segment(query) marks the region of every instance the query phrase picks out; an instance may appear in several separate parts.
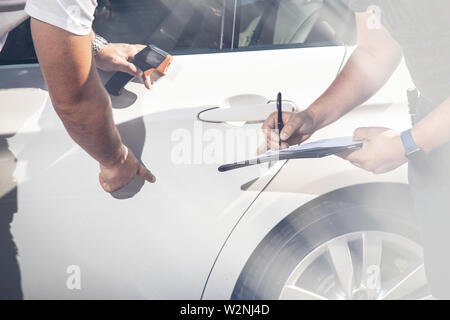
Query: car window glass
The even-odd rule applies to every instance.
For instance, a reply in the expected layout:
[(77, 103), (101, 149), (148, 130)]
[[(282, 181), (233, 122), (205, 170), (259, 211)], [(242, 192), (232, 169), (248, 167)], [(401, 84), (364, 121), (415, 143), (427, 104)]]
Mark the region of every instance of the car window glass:
[[(161, 48), (172, 52), (210, 49), (217, 50), (220, 46), (220, 41), (222, 21), (222, 0), (99, 0), (95, 15), (93, 26), (94, 31), (105, 38), (110, 42), (138, 44), (152, 43)], [(0, 65), (23, 63), (33, 63), (37, 62), (30, 30), (30, 20), (28, 19), (6, 35), (2, 36), (0, 41), (5, 43), (0, 50)]]
[(125, 1), (119, 0), (100, 0), (96, 13), (96, 18), (94, 22), (94, 31), (111, 42), (136, 43), (152, 43), (161, 48), (169, 51), (201, 49), (219, 49), (222, 20), (222, 0), (129, 0)]
[(31, 63), (36, 62), (36, 56), (31, 35), (30, 26), (30, 19), (28, 19), (22, 23), (8, 34), (2, 37), (4, 44), (0, 52), (0, 64), (25, 63)]
[(331, 42), (344, 42), (349, 43), (354, 41), (355, 33), (355, 27), (354, 16), (343, 0), (239, 0), (237, 11), (237, 24), (234, 47), (241, 48), (250, 47), (280, 45), (309, 44)]

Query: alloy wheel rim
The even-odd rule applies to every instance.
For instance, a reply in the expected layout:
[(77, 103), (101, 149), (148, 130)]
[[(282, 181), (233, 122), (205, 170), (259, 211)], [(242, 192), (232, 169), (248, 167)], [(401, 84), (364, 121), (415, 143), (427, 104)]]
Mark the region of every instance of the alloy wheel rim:
[(279, 299), (286, 300), (337, 300), (341, 299), (362, 300), (424, 299), (431, 299), (424, 268), (422, 247), (415, 242), (402, 236), (392, 233), (377, 231), (362, 231), (347, 234), (334, 238), (320, 245), (298, 263), (283, 286)]

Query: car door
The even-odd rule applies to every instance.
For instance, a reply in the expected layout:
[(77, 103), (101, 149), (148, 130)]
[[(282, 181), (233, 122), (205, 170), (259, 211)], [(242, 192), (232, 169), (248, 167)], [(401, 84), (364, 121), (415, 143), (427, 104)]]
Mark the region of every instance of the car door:
[[(26, 298), (155, 298), (160, 299), (199, 298), (216, 259), (229, 234), (282, 164), (257, 166), (246, 170), (220, 174), (218, 165), (252, 156), (261, 142), (260, 123), (275, 107), (271, 101), (280, 90), (284, 93), (286, 109), (303, 109), (334, 79), (345, 56), (345, 49), (336, 35), (346, 33), (348, 26), (326, 18), (336, 9), (337, 17), (350, 17), (344, 7), (330, 7), (327, 1), (246, 1), (193, 0), (119, 1), (99, 1), (94, 28), (97, 33), (114, 42), (143, 43), (151, 42), (175, 55), (173, 70), (156, 82), (149, 92), (138, 82), (129, 83), (120, 97), (112, 97), (115, 120), (124, 141), (157, 177), (157, 184), (146, 184), (137, 178), (129, 186), (111, 195), (103, 192), (98, 183), (98, 164), (70, 139), (53, 110), (38, 65), (23, 64), (26, 60), (3, 56), (0, 70), (3, 153), (6, 165), (1, 168), (7, 182), (0, 202), (2, 210), (9, 218), (3, 224), (13, 232), (5, 246), (18, 248), (18, 258), (11, 256), (11, 272), (21, 277), (21, 288)], [(101, 73), (105, 82), (112, 74)], [(21, 42), (11, 35), (10, 42)]]

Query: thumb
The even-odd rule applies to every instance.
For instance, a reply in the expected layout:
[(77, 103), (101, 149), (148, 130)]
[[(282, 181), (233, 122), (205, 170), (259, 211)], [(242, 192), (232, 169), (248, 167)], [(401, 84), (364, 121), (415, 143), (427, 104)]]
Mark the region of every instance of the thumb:
[(156, 182), (156, 178), (146, 167), (141, 164), (140, 165), (138, 172), (138, 175), (143, 177), (146, 180), (151, 183), (155, 183)]
[(301, 118), (294, 116), (292, 116), (284, 126), (280, 136), (281, 140), (285, 141), (289, 139), (301, 126), (302, 122)]
[(151, 88), (151, 86), (152, 82), (150, 76), (144, 73), (143, 72), (142, 76), (144, 83), (145, 87), (150, 90)]
[(360, 127), (362, 128), (358, 128), (354, 131), (354, 135), (353, 138), (355, 141), (364, 140), (370, 140), (378, 135), (383, 131), (387, 129), (375, 127)]

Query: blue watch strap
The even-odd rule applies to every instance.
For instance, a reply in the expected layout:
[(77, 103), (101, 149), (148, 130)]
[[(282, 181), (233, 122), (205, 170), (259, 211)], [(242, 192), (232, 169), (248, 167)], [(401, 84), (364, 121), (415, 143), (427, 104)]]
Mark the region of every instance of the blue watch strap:
[(405, 149), (405, 154), (407, 157), (413, 154), (422, 150), (419, 146), (416, 145), (412, 136), (411, 129), (410, 129), (403, 132), (402, 131), (401, 138), (402, 142)]

